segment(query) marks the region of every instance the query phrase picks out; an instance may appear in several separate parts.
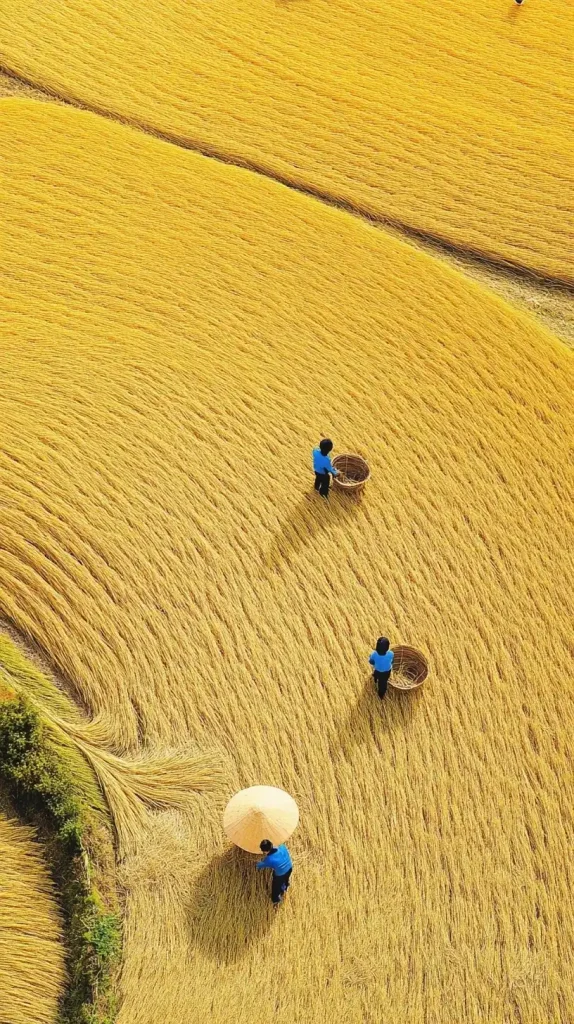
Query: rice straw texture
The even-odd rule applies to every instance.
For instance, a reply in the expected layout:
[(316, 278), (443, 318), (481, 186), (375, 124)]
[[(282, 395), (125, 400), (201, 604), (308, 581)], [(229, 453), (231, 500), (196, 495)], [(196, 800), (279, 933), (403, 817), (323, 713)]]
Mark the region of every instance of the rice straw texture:
[[(407, 1022), (411, 1024), (568, 1024), (574, 1017), (572, 806), (572, 463), (572, 354), (548, 333), (492, 294), (378, 229), (245, 170), (226, 166), (82, 111), (7, 99), (0, 128), (8, 180), (0, 201), (13, 238), (0, 298), (8, 330), (0, 354), (0, 611), (38, 643), (75, 688), (95, 723), (92, 739), (114, 780), (109, 798), (123, 845), (120, 872), (128, 896), (119, 1024), (301, 1024)], [(302, 816), (290, 846), (296, 867), (287, 903), (275, 917), (253, 858), (224, 844), (220, 815), (233, 792), (255, 783), (279, 786), (294, 796)], [(380, 632), (424, 652), (431, 670), (419, 696), (375, 697), (366, 657)], [(322, 435), (367, 458), (372, 474), (360, 501), (333, 493), (328, 504), (313, 493), (309, 451)], [(161, 757), (170, 749), (194, 758), (196, 789), (180, 801), (186, 775), (171, 761), (169, 785), (175, 803), (121, 818), (125, 792), (154, 804), (152, 771), (117, 767)]]
[(572, 63), (574, 28), (571, 0), (562, 5), (533, 1), (520, 8), (508, 0), (486, 0), (471, 7), (457, 0), (371, 0), (366, 4), (343, 0), (250, 0), (148, 0), (145, 9), (129, 0), (3, 0), (2, 63), (12, 71), (67, 98), (132, 121), (225, 159), (244, 163), (297, 186), (463, 248), (562, 279), (573, 280), (574, 102)]
[(35, 841), (33, 830), (8, 819), (0, 811), (0, 1021), (4, 1024), (51, 1024), (56, 1018), (58, 999), (65, 983), (64, 954), (62, 942), (62, 922), (47, 867), (43, 860), (40, 847)]

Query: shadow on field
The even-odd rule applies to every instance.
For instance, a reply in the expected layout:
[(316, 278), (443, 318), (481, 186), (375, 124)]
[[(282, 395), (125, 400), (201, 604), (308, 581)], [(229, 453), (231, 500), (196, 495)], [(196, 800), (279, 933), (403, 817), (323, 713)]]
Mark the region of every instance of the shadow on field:
[(338, 729), (340, 740), (340, 750), (345, 755), (349, 755), (354, 747), (380, 740), (381, 734), (387, 734), (391, 737), (401, 732), (408, 733), (416, 714), (420, 695), (420, 691), (408, 694), (395, 690), (389, 686), (385, 697), (381, 700), (376, 692), (372, 676), (369, 675), (353, 708)]
[(323, 532), (326, 528), (345, 523), (349, 519), (359, 514), (362, 497), (361, 491), (358, 495), (339, 493), (332, 486), (329, 499), (325, 500), (314, 490), (308, 491), (282, 522), (280, 527), (276, 533), (266, 555), (267, 564), (271, 566), (291, 558), (306, 547), (312, 547), (316, 536)]
[(275, 912), (270, 902), (270, 871), (260, 872), (255, 869), (256, 858), (240, 850), (235, 846), (214, 858), (197, 876), (190, 904), (188, 917), (191, 943), (212, 959), (220, 963), (234, 963), (248, 953), (251, 946), (259, 940), (272, 926)]

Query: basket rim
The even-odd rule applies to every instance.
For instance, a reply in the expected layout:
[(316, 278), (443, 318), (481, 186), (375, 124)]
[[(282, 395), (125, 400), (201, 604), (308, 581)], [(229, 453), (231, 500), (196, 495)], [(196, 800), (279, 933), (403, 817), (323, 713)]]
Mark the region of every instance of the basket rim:
[(421, 687), (426, 682), (426, 677), (418, 680), (414, 681), (407, 686), (401, 686), (394, 682), (392, 675), (389, 679), (389, 685), (393, 687), (399, 692), (409, 692), (417, 689)]
[[(429, 674), (429, 666), (427, 657), (422, 651), (409, 645), (398, 645), (392, 649), (396, 659), (400, 661), (402, 657), (407, 663), (409, 659), (415, 664), (412, 666), (417, 668), (417, 676), (413, 679), (411, 687), (395, 687), (400, 690), (409, 689), (415, 689), (424, 683)], [(392, 673), (389, 681), (392, 682)], [(393, 661), (393, 669), (395, 666), (395, 661)]]
[(333, 457), (332, 462), (336, 469), (339, 461), (345, 459), (355, 459), (359, 461), (366, 471), (366, 475), (361, 480), (337, 481), (337, 477), (333, 478), (338, 482), (339, 486), (349, 488), (354, 488), (367, 482), (371, 475), (370, 467), (366, 459), (357, 453), (347, 452), (342, 452)]
[(359, 481), (355, 480), (350, 480), (342, 481), (337, 478), (334, 478), (334, 484), (338, 487), (346, 489), (353, 489), (362, 488), (367, 481), (368, 478)]

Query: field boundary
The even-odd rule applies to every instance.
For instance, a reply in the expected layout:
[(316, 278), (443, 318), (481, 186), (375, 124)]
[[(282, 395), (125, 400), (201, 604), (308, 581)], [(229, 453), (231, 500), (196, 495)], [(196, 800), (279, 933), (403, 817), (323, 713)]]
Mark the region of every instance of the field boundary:
[(76, 97), (68, 98), (47, 86), (20, 75), (5, 65), (0, 63), (0, 73), (22, 86), (40, 93), (43, 99), (56, 101), (63, 105), (86, 111), (151, 135), (159, 140), (224, 164), (250, 171), (324, 204), (341, 210), (374, 226), (391, 230), (404, 240), (437, 251), (445, 257), (466, 258), (475, 262), (480, 266), (489, 267), (502, 272), (513, 273), (527, 281), (540, 285), (549, 285), (571, 296), (574, 291), (574, 280), (569, 276), (538, 273), (531, 268), (515, 261), (505, 259), (469, 246), (460, 246), (439, 235), (416, 228), (401, 220), (374, 213), (358, 204), (338, 198), (320, 189), (307, 186), (258, 163), (223, 154), (215, 148), (194, 140), (188, 140), (174, 133), (161, 131), (144, 120), (128, 117), (99, 106), (85, 103)]
[(63, 735), (54, 735), (56, 727), (43, 721), (41, 710), (22, 684), (22, 675), (34, 679), (39, 688), (54, 687), (5, 636), (0, 634), (0, 783), (5, 787), (12, 806), (22, 821), (35, 827), (55, 883), (65, 925), (67, 987), (61, 998), (57, 1024), (112, 1024), (116, 1017), (115, 983), (121, 958), (121, 905), (113, 880), (113, 832), (103, 800), (93, 799), (98, 787), (94, 776), (92, 785), (82, 785), (82, 776), (72, 770), (73, 761), (82, 756)]

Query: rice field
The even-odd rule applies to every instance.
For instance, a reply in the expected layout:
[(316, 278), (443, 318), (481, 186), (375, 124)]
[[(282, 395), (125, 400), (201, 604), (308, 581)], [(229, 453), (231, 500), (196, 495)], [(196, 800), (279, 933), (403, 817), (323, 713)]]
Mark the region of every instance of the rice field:
[(4, 0), (3, 66), (39, 86), (100, 111), (122, 118), (219, 158), (237, 162), (365, 214), (476, 253), (572, 283), (573, 183), (574, 151), (571, 128), (574, 118), (571, 60), (574, 36), (571, 6), (529, 1), (520, 9), (509, 0), (487, 0), (469, 7), (458, 0), (351, 3), (347, 0), (238, 0), (232, 6), (225, 0), (148, 0), (144, 25), (139, 7), (130, 0)]
[(6, 817), (0, 809), (0, 1019), (3, 1024), (51, 1024), (55, 1019), (59, 997), (65, 978), (61, 920), (49, 874), (33, 831)]
[[(407, 1021), (411, 1024), (568, 1024), (573, 1019), (572, 804), (572, 497), (572, 355), (548, 331), (492, 293), (384, 231), (252, 172), (206, 158), (88, 112), (33, 101), (4, 100), (0, 132), (8, 180), (1, 201), (12, 239), (0, 299), (8, 330), (0, 354), (0, 611), (39, 645), (90, 721), (62, 723), (98, 774), (118, 829), (118, 877), (126, 892), (125, 959), (120, 988), (119, 1024), (231, 1024)], [(253, 858), (226, 845), (221, 828), (222, 809), (235, 790), (261, 782), (287, 789), (299, 803), (302, 821), (290, 845), (296, 867), (288, 902), (275, 916)], [(334, 493), (327, 505), (311, 491), (310, 448), (324, 435), (367, 457), (373, 475), (361, 500)], [(421, 693), (375, 698), (366, 658), (380, 632), (424, 652), (432, 669)]]

